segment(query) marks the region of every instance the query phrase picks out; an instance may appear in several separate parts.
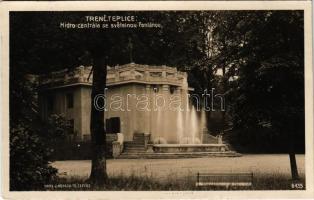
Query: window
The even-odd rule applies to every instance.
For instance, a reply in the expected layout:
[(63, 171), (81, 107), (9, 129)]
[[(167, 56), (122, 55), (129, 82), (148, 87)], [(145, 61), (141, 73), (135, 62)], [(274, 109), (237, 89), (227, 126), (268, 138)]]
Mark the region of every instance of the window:
[(170, 86), (170, 93), (173, 94), (175, 93), (176, 87), (174, 86)]
[(66, 99), (67, 103), (67, 108), (73, 108), (74, 104), (74, 102), (73, 93), (68, 93), (66, 96), (67, 101)]

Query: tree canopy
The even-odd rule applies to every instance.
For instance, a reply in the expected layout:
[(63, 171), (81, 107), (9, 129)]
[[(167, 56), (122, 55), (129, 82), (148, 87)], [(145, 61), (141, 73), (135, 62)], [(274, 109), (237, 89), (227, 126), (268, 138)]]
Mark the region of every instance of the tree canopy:
[(229, 114), (232, 115), (232, 128), (239, 131), (233, 131), (234, 134), (240, 134), (232, 138), (243, 144), (255, 145), (257, 150), (267, 146), (271, 150), (276, 146), (283, 151), (287, 151), (286, 145), (290, 134), (293, 134), (294, 140), (301, 152), (304, 145), (304, 48), (303, 13), (299, 11), (252, 11), (247, 13), (239, 12), (234, 12), (220, 13), (219, 22), (215, 28), (214, 32), (216, 45), (218, 50), (216, 56), (218, 66), (225, 66), (227, 70), (225, 79), (235, 79), (235, 81), (231, 81), (227, 92), (229, 100)]

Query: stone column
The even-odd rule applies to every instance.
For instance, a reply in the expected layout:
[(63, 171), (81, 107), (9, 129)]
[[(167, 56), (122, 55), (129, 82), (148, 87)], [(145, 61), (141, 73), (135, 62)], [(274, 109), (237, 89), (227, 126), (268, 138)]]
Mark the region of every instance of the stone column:
[(150, 96), (151, 87), (150, 85), (146, 85), (145, 92), (146, 97), (147, 95), (149, 105), (148, 106), (149, 111), (148, 109), (148, 111), (144, 111), (145, 113), (145, 117), (147, 121), (146, 120), (145, 127), (145, 132), (147, 133), (151, 133), (151, 128), (152, 118), (151, 114), (152, 116), (151, 99), (151, 94)]
[(169, 85), (162, 85), (161, 94), (164, 98), (165, 100), (165, 104), (162, 110), (165, 111), (164, 113), (165, 115), (168, 110), (169, 103), (170, 93), (170, 89)]
[(168, 143), (172, 140), (170, 130), (170, 126), (173, 126), (172, 125), (169, 108), (169, 100), (170, 96), (169, 85), (162, 85), (162, 89), (161, 93), (165, 101), (165, 103), (163, 107), (162, 108), (161, 115), (163, 116), (161, 117), (162, 123), (162, 127), (160, 127), (160, 128), (162, 132), (162, 136), (167, 142)]

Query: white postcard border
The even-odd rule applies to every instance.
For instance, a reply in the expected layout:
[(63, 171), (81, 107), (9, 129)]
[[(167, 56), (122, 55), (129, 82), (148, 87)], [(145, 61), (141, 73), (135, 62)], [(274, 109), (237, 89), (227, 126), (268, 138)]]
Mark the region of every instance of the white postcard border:
[[(1, 81), (2, 139), (2, 190), (4, 199), (104, 199), (186, 199), (231, 198), (229, 199), (250, 198), (314, 198), (314, 184), (313, 173), (314, 169), (313, 148), (314, 144), (313, 135), (313, 86), (312, 33), (312, 13), (310, 1), (233, 1), (229, 2), (223, 1), (213, 1), (209, 2), (201, 1), (184, 1), (180, 2), (176, 1), (137, 1), (133, 2), (125, 1), (101, 1), (94, 2), (82, 1), (74, 2), (67, 1), (65, 2), (0, 2), (0, 29), (1, 33), (0, 37), (1, 45)], [(305, 54), (305, 103), (306, 121), (305, 125), (306, 133), (306, 149), (305, 160), (306, 190), (302, 191), (297, 190), (287, 191), (284, 190), (276, 191), (265, 190), (261, 191), (159, 191), (136, 191), (132, 192), (112, 191), (73, 191), (59, 192), (55, 191), (33, 192), (9, 192), (9, 86), (9, 11), (79, 11), (132, 10), (232, 10), (270, 10), (304, 10)]]

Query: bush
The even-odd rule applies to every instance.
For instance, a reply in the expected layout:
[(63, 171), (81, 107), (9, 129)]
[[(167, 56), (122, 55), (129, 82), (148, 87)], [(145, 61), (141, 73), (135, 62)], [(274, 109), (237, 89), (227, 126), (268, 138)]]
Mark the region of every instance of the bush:
[(45, 143), (38, 133), (33, 128), (33, 130), (23, 124), (21, 124), (14, 128), (11, 128), (10, 133), (10, 190), (16, 191), (31, 190), (38, 190), (42, 189), (45, 183), (49, 182), (56, 176), (57, 170), (49, 165), (49, 157), (52, 151)]
[(58, 170), (48, 165), (53, 160), (52, 157), (55, 148), (58, 141), (67, 139), (67, 137), (74, 133), (69, 133), (69, 125), (67, 120), (61, 115), (51, 115), (45, 123), (35, 114), (28, 118), (25, 117), (15, 121), (11, 121), (10, 128), (10, 190), (18, 191), (33, 190), (42, 190), (45, 184), (52, 181), (56, 176)]

